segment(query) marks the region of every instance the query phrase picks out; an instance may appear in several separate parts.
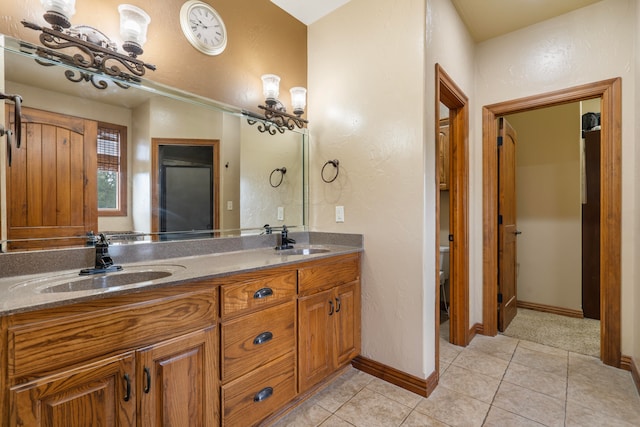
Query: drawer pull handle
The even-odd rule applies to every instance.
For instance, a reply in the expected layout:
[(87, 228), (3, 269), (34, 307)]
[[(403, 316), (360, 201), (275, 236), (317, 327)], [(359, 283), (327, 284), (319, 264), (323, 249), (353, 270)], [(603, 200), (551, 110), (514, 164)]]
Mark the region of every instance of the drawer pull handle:
[(265, 388), (258, 392), (254, 397), (254, 402), (260, 402), (272, 396), (273, 392), (273, 388), (271, 387), (265, 387)]
[(332, 300), (329, 300), (330, 309), (329, 314), (329, 316), (333, 315), (334, 311), (334, 305)]
[(258, 345), (263, 344), (273, 339), (273, 333), (268, 331), (260, 334), (256, 336), (253, 342), (254, 345)]
[(336, 298), (336, 308), (335, 312), (337, 313), (340, 312), (341, 308), (341, 302), (340, 298)]
[(127, 402), (130, 400), (131, 396), (131, 385), (130, 378), (128, 374), (124, 374), (124, 379), (126, 386), (126, 390), (125, 395), (123, 399), (126, 403)]
[(150, 390), (151, 386), (151, 378), (150, 371), (148, 367), (144, 367), (144, 374), (146, 383), (145, 384), (143, 389), (144, 393), (148, 394)]
[(272, 289), (267, 287), (268, 288), (262, 288), (255, 292), (253, 297), (255, 298), (253, 299), (260, 299), (268, 297), (273, 295), (273, 291)]

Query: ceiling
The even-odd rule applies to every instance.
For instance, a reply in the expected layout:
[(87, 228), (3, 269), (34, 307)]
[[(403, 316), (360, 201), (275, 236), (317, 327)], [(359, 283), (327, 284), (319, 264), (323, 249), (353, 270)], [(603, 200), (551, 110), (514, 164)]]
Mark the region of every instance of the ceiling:
[[(474, 40), (479, 42), (508, 33), (594, 3), (601, 0), (451, 0)], [(309, 25), (317, 20), (350, 1), (351, 0), (270, 0), (274, 3), (305, 24)]]
[(484, 41), (566, 13), (597, 2), (601, 0), (474, 0), (451, 0), (474, 40), (478, 42)]
[(303, 23), (309, 25), (317, 20), (350, 1), (351, 0), (270, 0), (275, 4)]

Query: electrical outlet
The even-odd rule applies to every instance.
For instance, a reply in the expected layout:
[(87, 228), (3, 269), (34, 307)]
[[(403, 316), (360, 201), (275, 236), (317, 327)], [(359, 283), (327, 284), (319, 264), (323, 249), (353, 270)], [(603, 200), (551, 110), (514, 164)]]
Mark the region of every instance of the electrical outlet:
[(232, 211), (233, 209), (233, 201), (227, 201), (227, 209), (228, 211)]
[(284, 208), (282, 207), (278, 207), (277, 210), (277, 220), (282, 221), (284, 220)]
[(336, 216), (336, 222), (338, 223), (342, 223), (345, 221), (344, 206), (336, 206), (335, 214)]

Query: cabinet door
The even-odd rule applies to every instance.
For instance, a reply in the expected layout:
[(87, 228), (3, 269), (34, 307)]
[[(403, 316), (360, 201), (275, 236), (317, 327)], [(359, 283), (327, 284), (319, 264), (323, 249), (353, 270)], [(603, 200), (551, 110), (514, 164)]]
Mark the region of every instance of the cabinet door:
[(205, 427), (219, 425), (218, 397), (216, 375), (217, 370), (216, 339), (216, 330), (212, 328), (195, 332), (139, 350), (138, 355), (138, 376), (140, 403), (140, 425), (144, 426)]
[(76, 427), (97, 426), (136, 426), (136, 402), (133, 352), (123, 355), (47, 377), (13, 387), (10, 392), (11, 419), (10, 426), (44, 427)]
[(360, 353), (360, 307), (358, 282), (353, 282), (337, 287), (334, 294), (336, 307), (334, 316), (335, 334), (335, 352), (337, 368), (344, 365)]
[(333, 297), (333, 290), (329, 290), (298, 299), (298, 308), (299, 323), (298, 332), (298, 368), (299, 372), (298, 381), (299, 392), (303, 392), (322, 380), (334, 371), (333, 344), (333, 316), (335, 312), (335, 303)]

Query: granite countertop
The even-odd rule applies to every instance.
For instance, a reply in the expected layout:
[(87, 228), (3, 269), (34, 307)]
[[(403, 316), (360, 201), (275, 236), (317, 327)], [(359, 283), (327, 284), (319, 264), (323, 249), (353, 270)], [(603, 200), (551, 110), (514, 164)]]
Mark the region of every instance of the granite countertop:
[(209, 254), (129, 263), (115, 263), (123, 266), (122, 271), (107, 273), (107, 276), (136, 273), (146, 274), (146, 272), (157, 271), (171, 273), (166, 277), (135, 283), (96, 289), (50, 292), (52, 286), (64, 287), (78, 280), (99, 280), (102, 275), (90, 276), (80, 276), (77, 269), (0, 278), (0, 315), (5, 315), (67, 304), (91, 299), (123, 294), (133, 290), (185, 283), (200, 279), (214, 278), (241, 272), (246, 272), (344, 254), (361, 252), (363, 247), (326, 244), (296, 246), (297, 250), (311, 247), (325, 249), (329, 251), (310, 254), (293, 254), (275, 251), (272, 247)]

